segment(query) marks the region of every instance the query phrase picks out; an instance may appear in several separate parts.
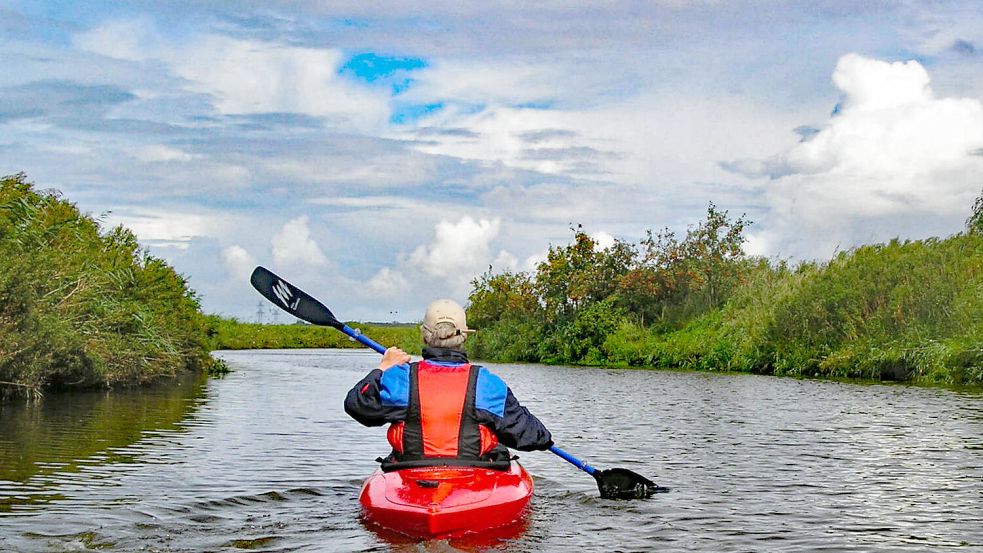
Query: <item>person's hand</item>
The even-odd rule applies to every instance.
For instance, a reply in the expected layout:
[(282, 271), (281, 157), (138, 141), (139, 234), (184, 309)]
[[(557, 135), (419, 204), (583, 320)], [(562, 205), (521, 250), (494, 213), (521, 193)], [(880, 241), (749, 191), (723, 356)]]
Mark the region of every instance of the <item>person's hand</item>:
[(391, 347), (386, 350), (379, 364), (378, 369), (385, 371), (392, 366), (409, 363), (411, 359), (411, 357), (398, 347)]

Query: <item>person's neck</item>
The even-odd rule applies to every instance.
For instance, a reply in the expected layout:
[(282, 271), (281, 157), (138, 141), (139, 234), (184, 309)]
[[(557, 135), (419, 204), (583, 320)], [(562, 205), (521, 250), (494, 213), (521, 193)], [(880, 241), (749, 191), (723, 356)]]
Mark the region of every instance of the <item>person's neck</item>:
[(458, 348), (443, 348), (427, 346), (423, 350), (422, 355), (425, 360), (432, 361), (436, 361), (462, 363), (468, 363), (469, 361), (465, 351)]

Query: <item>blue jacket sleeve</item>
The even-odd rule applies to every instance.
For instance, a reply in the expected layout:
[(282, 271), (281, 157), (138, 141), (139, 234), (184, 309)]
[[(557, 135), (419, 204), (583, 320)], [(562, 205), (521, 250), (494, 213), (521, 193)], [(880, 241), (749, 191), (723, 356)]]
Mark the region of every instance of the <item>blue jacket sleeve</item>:
[(372, 371), (361, 380), (348, 392), (344, 404), (345, 412), (358, 422), (366, 426), (379, 426), (389, 423), (401, 421), (405, 418), (408, 401), (408, 365), (398, 365), (383, 371), (376, 369)]
[(479, 423), (489, 426), (495, 433), (501, 443), (510, 448), (523, 451), (546, 450), (553, 445), (551, 434), (542, 422), (521, 405), (511, 391), (500, 378), (481, 367), (478, 379), (476, 394), (476, 416)]
[(508, 447), (522, 451), (547, 450), (553, 445), (551, 434), (542, 422), (519, 403), (510, 389), (508, 389), (503, 416), (497, 421), (494, 429), (501, 442)]

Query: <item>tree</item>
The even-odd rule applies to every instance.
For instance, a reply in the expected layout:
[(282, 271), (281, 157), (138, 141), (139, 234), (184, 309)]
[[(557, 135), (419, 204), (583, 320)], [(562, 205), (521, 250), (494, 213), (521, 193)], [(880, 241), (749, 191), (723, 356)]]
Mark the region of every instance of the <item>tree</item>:
[(469, 326), (479, 331), (467, 341), (468, 352), (477, 357), (509, 361), (538, 361), (537, 347), (542, 335), (543, 313), (529, 275), (523, 272), (514, 273), (510, 272), (494, 275), (490, 267), (487, 272), (473, 281), (467, 310)]
[(574, 241), (566, 246), (552, 246), (545, 260), (538, 265), (535, 280), (535, 288), (544, 307), (549, 321), (568, 320), (581, 308), (592, 303), (604, 300), (617, 291), (620, 278), (637, 264), (637, 252), (631, 245), (618, 239), (608, 248), (599, 248), (596, 240), (585, 233), (579, 225), (571, 229), (574, 233)]
[(673, 232), (667, 229), (656, 235), (649, 232), (647, 238), (642, 241), (644, 265), (664, 273), (663, 300), (668, 300), (675, 296), (685, 297), (700, 291), (705, 299), (707, 308), (719, 305), (724, 301), (740, 271), (740, 262), (744, 257), (742, 246), (745, 240), (743, 232), (751, 222), (742, 216), (734, 220), (729, 219), (727, 211), (719, 211), (712, 202), (708, 206), (706, 219), (695, 227), (690, 228), (682, 241), (678, 240)]
[(472, 281), (472, 291), (468, 299), (467, 317), (470, 326), (479, 329), (489, 327), (506, 318), (527, 317), (536, 315), (540, 307), (528, 274), (523, 272), (514, 273), (506, 271), (500, 274), (493, 274), (491, 266), (485, 273)]

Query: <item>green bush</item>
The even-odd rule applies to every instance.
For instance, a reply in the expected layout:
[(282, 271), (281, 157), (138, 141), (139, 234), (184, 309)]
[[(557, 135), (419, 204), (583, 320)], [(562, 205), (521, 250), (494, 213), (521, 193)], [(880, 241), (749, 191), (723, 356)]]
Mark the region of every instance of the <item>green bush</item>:
[(127, 385), (140, 383), (188, 369), (207, 369), (213, 361), (208, 354), (204, 322), (197, 299), (182, 277), (162, 261), (141, 250), (133, 234), (120, 226), (103, 233), (98, 223), (52, 191), (38, 191), (21, 174), (0, 179), (0, 380), (5, 393), (17, 390), (38, 392), (47, 387), (70, 387)]
[(712, 367), (782, 375), (837, 377), (888, 380), (909, 380), (930, 384), (982, 384), (980, 357), (983, 329), (978, 316), (983, 310), (983, 236), (967, 234), (939, 240), (900, 242), (864, 247), (841, 254), (825, 265), (804, 264), (793, 270), (783, 266), (755, 269), (718, 314), (701, 317), (680, 330), (665, 334), (663, 342), (652, 350), (661, 352), (655, 363), (701, 369)]

